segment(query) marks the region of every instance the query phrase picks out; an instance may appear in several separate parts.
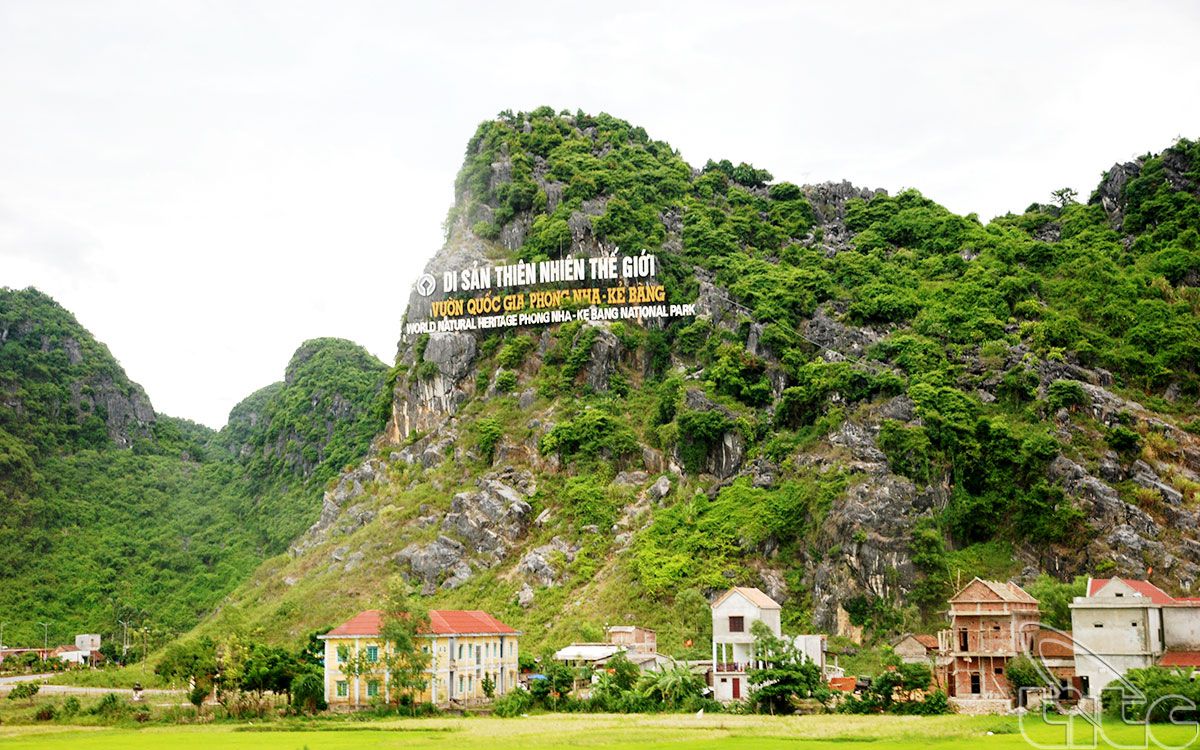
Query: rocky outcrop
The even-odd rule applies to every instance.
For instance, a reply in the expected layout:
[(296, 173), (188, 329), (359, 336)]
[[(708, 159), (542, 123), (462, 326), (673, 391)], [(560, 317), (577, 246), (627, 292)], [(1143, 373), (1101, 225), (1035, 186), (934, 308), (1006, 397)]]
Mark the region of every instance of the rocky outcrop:
[[(703, 471), (722, 479), (731, 477), (738, 472), (745, 457), (746, 447), (745, 439), (737, 429), (731, 428), (721, 434), (717, 440), (709, 446), (703, 466)], [(732, 421), (735, 415), (729, 410), (711, 400), (700, 389), (690, 389), (685, 392), (684, 401), (687, 410), (702, 412), (719, 411)], [(674, 458), (676, 466), (682, 465), (682, 457), (677, 446)]]
[(343, 513), (349, 502), (363, 495), (367, 486), (379, 480), (383, 469), (382, 463), (374, 459), (368, 459), (359, 466), (341, 476), (334, 488), (325, 492), (322, 498), (322, 508), (319, 518), (298, 541), (291, 545), (289, 552), (294, 557), (302, 555), (308, 550), (322, 543), (336, 533), (349, 534), (374, 519), (376, 513), (362, 505), (357, 505)]
[(466, 559), (467, 551), (463, 544), (442, 534), (433, 542), (424, 544), (414, 543), (407, 546), (397, 554), (394, 559), (407, 573), (410, 581), (420, 584), (422, 595), (431, 595), (440, 586), (447, 589), (455, 588), (470, 578), (472, 570)]
[(522, 494), (507, 484), (496, 479), (482, 479), (479, 484), (479, 491), (458, 493), (452, 499), (450, 512), (443, 519), (441, 527), (445, 533), (457, 535), (474, 554), (489, 556), (491, 562), (499, 562), (505, 557), (510, 547), (523, 536), (533, 518), (531, 507)]
[(573, 561), (580, 548), (579, 545), (570, 543), (556, 535), (548, 544), (535, 547), (521, 559), (517, 567), (518, 572), (530, 577), (542, 586), (552, 586), (559, 582), (565, 566)]
[[(918, 488), (908, 479), (891, 473), (885, 457), (875, 443), (875, 426), (847, 420), (830, 438), (830, 442), (845, 452), (836, 459), (837, 466), (862, 478), (851, 485), (843, 496), (835, 501), (818, 533), (819, 548), (828, 552), (811, 565), (809, 577), (814, 597), (814, 624), (831, 632), (837, 632), (839, 608), (851, 597), (861, 595), (892, 601), (902, 600), (920, 575), (910, 559), (909, 545), (913, 524), (940, 500), (940, 488)], [(799, 461), (822, 465), (829, 459), (819, 456), (801, 456)]]

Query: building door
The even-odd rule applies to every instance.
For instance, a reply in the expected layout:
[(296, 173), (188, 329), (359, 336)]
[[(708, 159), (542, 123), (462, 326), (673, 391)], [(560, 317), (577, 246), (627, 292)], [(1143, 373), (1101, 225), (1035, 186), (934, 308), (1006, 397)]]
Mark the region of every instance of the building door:
[(448, 698), (452, 701), (455, 697), (455, 681), (455, 672), (450, 670), (449, 674), (448, 689), (449, 693)]
[(1081, 695), (1085, 697), (1089, 696), (1089, 676), (1085, 675), (1079, 676), (1079, 690)]
[(969, 650), (968, 634), (967, 630), (964, 629), (959, 631), (960, 651), (965, 652)]
[(979, 673), (972, 673), (970, 677), (970, 688), (971, 694), (976, 695), (981, 693), (981, 678)]
[(741, 695), (740, 684), (740, 678), (732, 678), (732, 698), (736, 700), (740, 699)]

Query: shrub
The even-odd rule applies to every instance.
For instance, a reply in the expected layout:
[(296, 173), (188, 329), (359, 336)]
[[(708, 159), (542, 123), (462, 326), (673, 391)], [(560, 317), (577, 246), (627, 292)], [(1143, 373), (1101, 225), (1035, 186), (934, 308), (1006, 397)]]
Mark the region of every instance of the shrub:
[(620, 419), (605, 411), (597, 408), (587, 408), (573, 419), (557, 424), (539, 440), (539, 450), (545, 455), (556, 453), (565, 459), (576, 457), (595, 458), (605, 455), (616, 459), (634, 452), (638, 449), (638, 442), (632, 430)]
[(512, 391), (517, 387), (518, 379), (516, 372), (509, 370), (503, 370), (496, 374), (495, 383), (496, 391), (500, 393), (507, 393)]
[(1056, 410), (1062, 408), (1072, 409), (1077, 406), (1086, 405), (1089, 401), (1086, 391), (1079, 382), (1070, 380), (1055, 380), (1049, 386), (1047, 392), (1047, 399), (1052, 409)]
[(717, 410), (708, 411), (684, 411), (677, 416), (679, 431), (679, 453), (685, 469), (688, 473), (697, 474), (703, 469), (710, 451), (727, 431), (733, 428), (733, 421), (722, 412)]
[(1137, 433), (1122, 425), (1116, 425), (1107, 432), (1105, 439), (1109, 446), (1119, 453), (1128, 454), (1132, 454), (1136, 452), (1140, 446), (1141, 438)]
[(918, 426), (910, 428), (894, 420), (885, 420), (881, 423), (878, 441), (879, 447), (884, 452), (893, 471), (914, 481), (919, 484), (926, 484), (931, 480), (933, 471), (933, 449), (923, 427)]
[(475, 425), (476, 439), (476, 446), (489, 465), (493, 459), (495, 449), (503, 434), (503, 427), (498, 419), (494, 417), (485, 417), (478, 420)]
[(516, 370), (522, 365), (528, 353), (535, 345), (534, 339), (526, 336), (513, 336), (507, 340), (501, 348), (497, 356), (497, 363), (502, 367), (508, 370)]

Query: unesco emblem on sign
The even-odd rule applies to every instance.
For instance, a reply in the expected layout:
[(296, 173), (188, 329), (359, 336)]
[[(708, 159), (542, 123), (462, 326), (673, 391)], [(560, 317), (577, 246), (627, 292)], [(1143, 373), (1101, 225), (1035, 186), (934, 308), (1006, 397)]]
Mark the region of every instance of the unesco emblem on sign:
[(433, 275), (426, 273), (419, 277), (416, 283), (416, 289), (419, 294), (424, 297), (430, 296), (436, 289), (436, 281)]

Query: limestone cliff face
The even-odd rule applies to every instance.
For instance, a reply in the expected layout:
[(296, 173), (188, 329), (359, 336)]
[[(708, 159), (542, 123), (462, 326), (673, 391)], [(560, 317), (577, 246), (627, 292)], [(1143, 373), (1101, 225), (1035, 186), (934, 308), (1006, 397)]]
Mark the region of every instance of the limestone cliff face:
[(6, 363), (0, 370), (0, 397), (11, 419), (10, 431), (18, 436), (35, 427), (58, 433), (64, 447), (81, 438), (94, 444), (99, 437), (95, 425), (103, 436), (119, 447), (129, 448), (139, 439), (149, 439), (155, 420), (155, 412), (143, 388), (130, 380), (104, 344), (99, 343), (75, 318), (49, 297), (31, 288), (19, 291), (0, 289), (0, 358)]
[[(756, 584), (827, 632), (859, 633), (846, 609), (855, 600), (904, 607), (925, 576), (911, 550), (917, 524), (939, 517), (952, 502), (958, 477), (942, 465), (915, 481), (881, 447), (885, 424), (916, 430), (931, 426), (904, 389), (861, 398), (842, 387), (810, 410), (838, 414), (817, 436), (783, 447), (767, 445), (778, 428), (774, 412), (796, 380), (796, 363), (780, 353), (778, 321), (762, 313), (737, 276), (692, 260), (687, 244), (688, 212), (668, 207), (644, 231), (657, 236), (657, 253), (677, 263), (674, 280), (697, 305), (696, 321), (709, 341), (729, 344), (761, 365), (764, 388), (752, 407), (715, 391), (709, 369), (677, 336), (657, 352), (646, 342), (665, 328), (652, 321), (631, 336), (627, 327), (601, 323), (508, 332), (413, 335), (400, 338), (388, 421), (375, 455), (341, 477), (326, 493), (321, 518), (292, 549), (294, 569), (379, 578), (399, 573), (438, 602), (504, 591), (521, 616), (549, 627), (575, 610), (616, 597), (611, 587), (636, 585), (640, 535), (657, 519), (684, 506), (695, 515), (733, 486), (774, 491), (796, 476), (846, 476), (845, 487), (811, 516), (803, 539), (736, 539), (720, 581)], [(1033, 400), (1043, 403), (1054, 382), (1078, 383), (1087, 402), (1052, 415), (1057, 451), (1030, 484), (1045, 483), (1081, 512), (1087, 540), (1076, 546), (1011, 539), (1010, 575), (1027, 582), (1045, 571), (1062, 580), (1094, 572), (1142, 577), (1150, 567), (1165, 586), (1182, 593), (1200, 593), (1200, 558), (1195, 501), (1176, 488), (1200, 480), (1200, 437), (1121, 394), (1112, 373), (1071, 356), (1044, 357), (1021, 339), (1018, 322), (999, 320), (997, 326), (1010, 343), (987, 363), (977, 343), (941, 349), (955, 386), (979, 406), (1006, 398), (1005, 373), (1022, 372)], [(620, 194), (595, 194), (550, 157), (555, 141), (522, 154), (474, 140), (445, 243), (423, 270), (441, 280), (441, 273), (510, 260), (536, 243), (551, 213), (561, 221), (552, 253), (588, 257), (612, 250), (598, 228), (618, 198), (636, 207), (637, 183)], [(908, 323), (877, 323), (853, 313), (845, 294), (815, 297), (788, 332), (810, 362), (850, 364), (858, 373), (907, 378), (905, 367), (880, 352), (880, 346), (912, 326)], [(572, 498), (579, 467), (545, 445), (555, 429), (577, 418), (580, 399), (634, 424), (633, 444), (595, 449), (618, 507), (600, 523), (577, 523), (578, 506), (596, 498)], [(850, 219), (853, 203), (887, 195), (842, 182), (790, 187), (811, 212), (811, 220), (776, 253), (746, 250), (756, 260), (788, 266), (788, 254), (861, 261), (865, 238)], [(661, 382), (678, 380), (676, 408), (720, 426), (698, 453), (687, 446), (689, 437), (651, 420)], [(1121, 424), (1160, 438), (1153, 457), (1137, 458), (1108, 451), (1097, 460), (1085, 459), (1076, 446), (1103, 443), (1105, 432)], [(1095, 196), (1112, 226), (1121, 229), (1127, 209), (1126, 185), (1143, 171), (1142, 160), (1111, 169)], [(614, 144), (583, 127), (582, 158), (604, 160)], [(427, 296), (411, 291), (404, 320), (424, 320), (441, 292)], [(1063, 227), (1051, 220), (1031, 232), (1032, 239), (1052, 247), (1062, 241)], [(773, 189), (751, 177), (739, 187), (742, 201), (767, 200)], [(1194, 191), (1186, 164), (1167, 160), (1166, 181)], [(965, 275), (979, 248), (958, 246), (945, 255)], [(549, 385), (540, 375), (570, 359), (569, 376)], [(503, 365), (497, 351), (519, 338), (527, 347)], [(620, 615), (653, 619), (662, 601)], [(511, 199), (522, 179), (538, 197), (529, 201)], [(521, 136), (536, 137), (538, 123), (516, 123)], [(557, 132), (575, 128), (575, 118), (559, 115)], [(555, 589), (570, 580), (579, 592), (568, 597)], [(594, 576), (583, 581), (569, 577), (580, 566)], [(714, 172), (690, 170), (692, 184)], [(1078, 409), (1092, 421), (1081, 428)], [(618, 431), (604, 422), (600, 435)]]
[(274, 474), (281, 472), (305, 479), (324, 466), (323, 479), (343, 469), (348, 458), (359, 456), (379, 426), (372, 413), (374, 399), (382, 387), (386, 367), (361, 347), (348, 341), (326, 338), (305, 342), (293, 355), (286, 368), (284, 380), (262, 388), (234, 407), (219, 439), (233, 455), (262, 472)]

